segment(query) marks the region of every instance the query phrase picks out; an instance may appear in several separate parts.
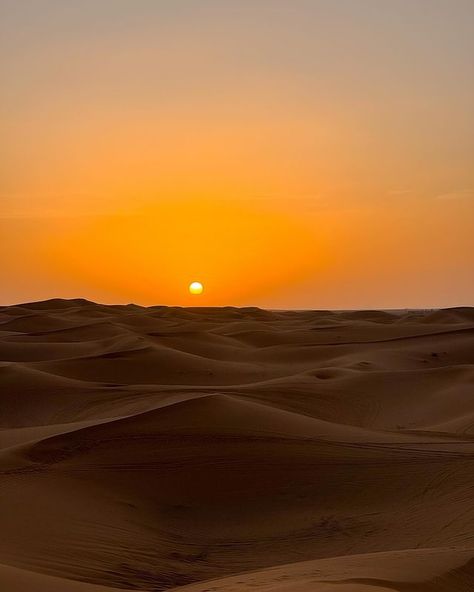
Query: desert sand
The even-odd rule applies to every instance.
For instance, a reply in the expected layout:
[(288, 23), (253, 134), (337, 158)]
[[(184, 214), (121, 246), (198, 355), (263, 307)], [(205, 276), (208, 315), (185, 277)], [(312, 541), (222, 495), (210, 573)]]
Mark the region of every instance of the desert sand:
[(56, 300), (0, 307), (0, 589), (9, 592), (111, 592), (123, 589), (184, 592), (388, 592), (472, 592), (474, 588), (474, 308), (418, 311), (269, 311), (256, 308), (202, 308), (107, 306), (83, 300)]

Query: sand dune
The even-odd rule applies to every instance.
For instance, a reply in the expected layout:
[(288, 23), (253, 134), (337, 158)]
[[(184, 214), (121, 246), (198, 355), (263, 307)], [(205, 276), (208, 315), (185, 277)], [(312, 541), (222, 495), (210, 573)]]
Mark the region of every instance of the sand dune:
[(474, 574), (473, 548), (455, 550), (449, 549), (427, 549), (398, 551), (341, 557), (297, 563), (216, 580), (202, 584), (185, 586), (178, 589), (182, 592), (233, 592), (258, 589), (263, 592), (275, 590), (282, 592), (305, 592), (310, 589), (319, 592), (380, 592), (384, 591), (415, 592), (431, 592), (435, 590), (455, 590), (459, 592), (471, 591)]
[(84, 300), (55, 300), (0, 308), (0, 517), (0, 585), (4, 590), (94, 592), (123, 589), (233, 592), (237, 590), (343, 592), (408, 591), (421, 592), (474, 591), (474, 309), (465, 308), (434, 311), (265, 311), (254, 308), (181, 308), (98, 305)]
[(15, 568), (8, 566), (0, 565), (0, 583), (1, 589), (10, 592), (117, 592), (118, 588), (113, 588), (79, 582), (62, 578), (47, 576), (29, 571)]

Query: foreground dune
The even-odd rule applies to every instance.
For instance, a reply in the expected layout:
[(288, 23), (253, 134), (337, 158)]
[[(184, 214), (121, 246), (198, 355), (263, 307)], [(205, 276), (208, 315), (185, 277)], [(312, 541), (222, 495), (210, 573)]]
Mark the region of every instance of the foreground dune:
[(0, 519), (0, 590), (90, 592), (124, 589), (232, 592), (239, 590), (315, 592), (374, 592), (385, 590), (424, 592), (474, 591), (474, 309), (464, 308), (435, 311), (265, 311), (254, 308), (178, 308), (98, 305), (81, 299), (48, 301), (0, 308)]
[(261, 592), (277, 591), (281, 592), (371, 592), (394, 591), (431, 592), (435, 590), (455, 590), (459, 592), (471, 591), (474, 574), (473, 547), (464, 549), (425, 549), (396, 551), (331, 558), (297, 563), (271, 568), (177, 588), (181, 592), (233, 592), (257, 589)]

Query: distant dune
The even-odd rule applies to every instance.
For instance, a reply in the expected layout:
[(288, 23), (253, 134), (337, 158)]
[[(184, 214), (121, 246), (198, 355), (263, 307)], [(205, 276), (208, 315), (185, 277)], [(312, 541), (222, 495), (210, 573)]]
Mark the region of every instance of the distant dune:
[(52, 300), (0, 308), (0, 589), (9, 592), (116, 592), (120, 589), (185, 592), (473, 592), (474, 586), (474, 308), (460, 308), (432, 311), (268, 311), (255, 308), (202, 308), (107, 306), (82, 300)]

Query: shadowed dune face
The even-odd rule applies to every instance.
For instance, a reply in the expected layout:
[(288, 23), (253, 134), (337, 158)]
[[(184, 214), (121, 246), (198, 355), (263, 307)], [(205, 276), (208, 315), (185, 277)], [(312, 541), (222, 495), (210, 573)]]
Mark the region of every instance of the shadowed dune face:
[(373, 592), (386, 590), (422, 592), (462, 592), (474, 589), (474, 511), (471, 504), (474, 476), (474, 310), (467, 308), (432, 311), (265, 311), (253, 308), (180, 308), (101, 305), (78, 299), (49, 301), (0, 308), (0, 510), (2, 529), (0, 544), (0, 583), (6, 590), (88, 592), (117, 589), (219, 591)]

